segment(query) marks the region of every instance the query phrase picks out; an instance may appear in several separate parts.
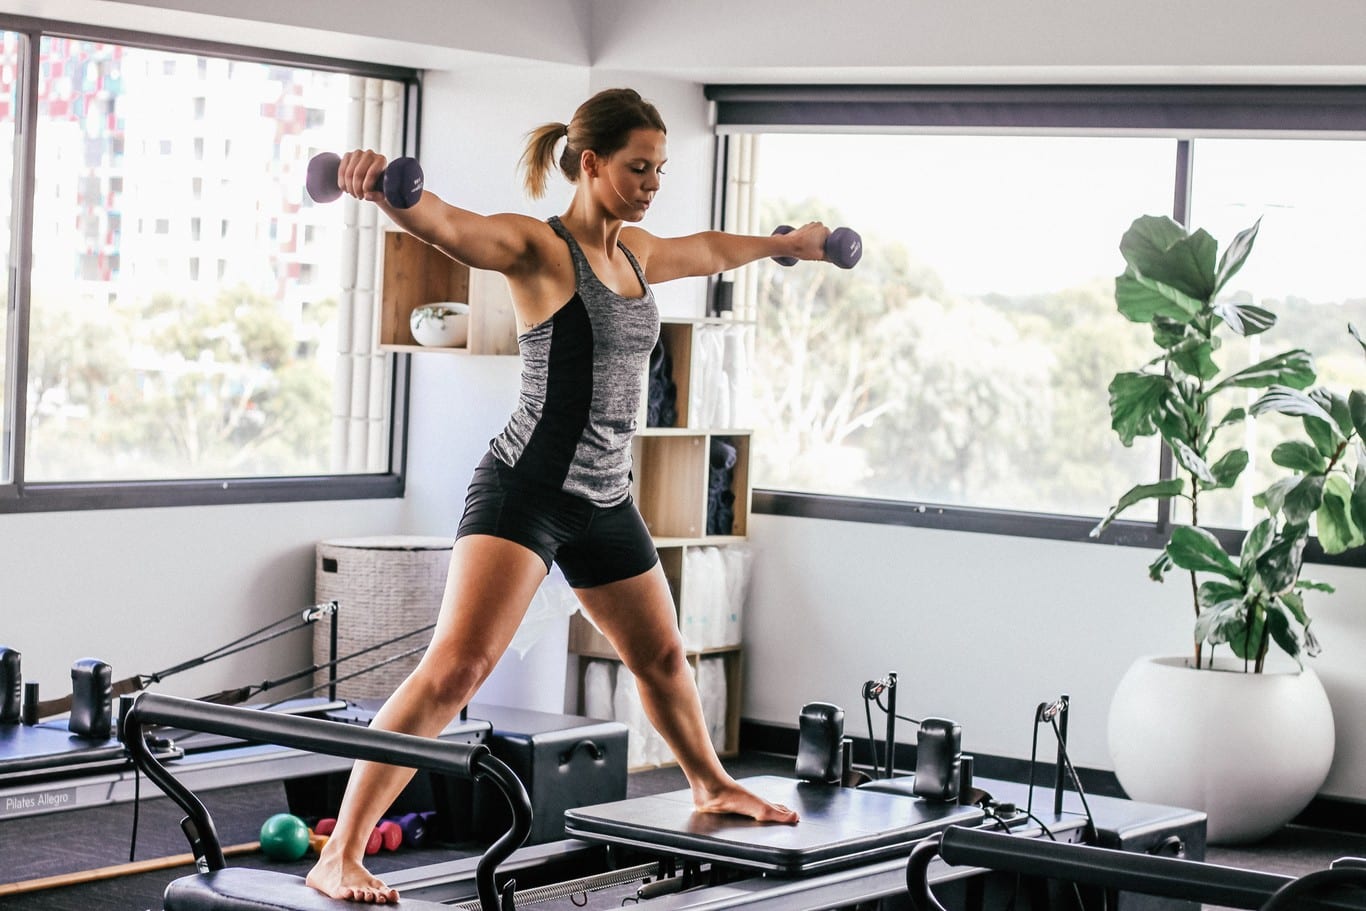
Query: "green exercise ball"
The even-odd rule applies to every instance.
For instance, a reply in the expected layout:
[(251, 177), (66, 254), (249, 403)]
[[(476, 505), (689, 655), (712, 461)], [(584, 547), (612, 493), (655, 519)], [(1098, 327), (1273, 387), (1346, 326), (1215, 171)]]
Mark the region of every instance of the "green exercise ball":
[(294, 861), (303, 857), (309, 849), (309, 830), (303, 820), (287, 812), (270, 816), (263, 824), (260, 831), (260, 843), (262, 851), (269, 858), (279, 861)]

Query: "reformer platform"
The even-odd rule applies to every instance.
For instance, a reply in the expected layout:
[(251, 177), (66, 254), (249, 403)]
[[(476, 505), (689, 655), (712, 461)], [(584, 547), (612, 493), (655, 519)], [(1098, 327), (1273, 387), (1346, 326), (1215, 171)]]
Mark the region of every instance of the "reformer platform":
[(740, 783), (763, 798), (793, 808), (801, 818), (798, 825), (759, 823), (741, 816), (695, 812), (690, 791), (682, 790), (565, 811), (565, 830), (568, 835), (588, 841), (622, 845), (649, 852), (678, 855), (750, 870), (792, 876), (829, 871), (894, 856), (905, 856), (916, 842), (951, 825), (976, 825), (985, 816), (979, 808), (909, 799), (904, 797), (810, 783), (773, 776), (743, 778)]

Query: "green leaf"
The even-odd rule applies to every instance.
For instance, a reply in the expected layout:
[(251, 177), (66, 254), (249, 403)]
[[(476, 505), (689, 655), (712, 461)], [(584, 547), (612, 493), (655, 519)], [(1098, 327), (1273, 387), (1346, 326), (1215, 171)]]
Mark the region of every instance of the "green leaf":
[(1213, 295), (1215, 279), (1215, 260), (1218, 244), (1204, 229), (1188, 234), (1182, 226), (1166, 216), (1144, 216), (1135, 220), (1120, 241), (1120, 251), (1126, 262), (1140, 280), (1169, 298), (1197, 302), (1191, 313), (1199, 312)]
[(1208, 468), (1215, 482), (1205, 485), (1205, 489), (1226, 489), (1234, 486), (1249, 461), (1248, 452), (1244, 449), (1235, 449), (1230, 451)]
[(1292, 416), (1311, 417), (1335, 427), (1331, 416), (1315, 401), (1298, 389), (1280, 385), (1273, 385), (1255, 401), (1251, 407), (1251, 412), (1255, 417), (1268, 413), (1279, 413)]
[(1249, 660), (1255, 659), (1260, 650), (1265, 626), (1265, 612), (1258, 603), (1253, 602), (1246, 606), (1253, 617), (1250, 624), (1246, 613), (1240, 614), (1237, 618), (1223, 625), (1220, 631), (1233, 654), (1240, 659)]
[(1320, 474), (1301, 475), (1296, 484), (1287, 491), (1282, 509), (1287, 522), (1295, 524), (1307, 524), (1310, 517), (1322, 505), (1325, 476)]
[(1302, 596), (1293, 590), (1282, 594), (1278, 600), (1285, 608), (1289, 610), (1296, 622), (1303, 626), (1309, 623)]
[(1228, 555), (1214, 535), (1204, 529), (1190, 526), (1179, 526), (1174, 530), (1165, 550), (1177, 567), (1194, 572), (1213, 572), (1233, 580), (1241, 580), (1239, 568)]
[(1241, 407), (1237, 407), (1232, 409), (1224, 415), (1214, 429), (1216, 431), (1226, 426), (1231, 426), (1242, 422), (1246, 419), (1247, 411)]
[(1366, 440), (1366, 392), (1359, 390), (1354, 390), (1349, 395), (1348, 401), (1349, 405), (1349, 414), (1354, 428), (1358, 437)]
[(1137, 485), (1124, 494), (1097, 526), (1092, 529), (1089, 536), (1096, 537), (1122, 512), (1131, 506), (1144, 500), (1155, 498), (1168, 498), (1182, 494), (1185, 482), (1180, 479), (1170, 479), (1150, 484)]
[(1337, 452), (1342, 439), (1332, 425), (1316, 418), (1305, 416), (1302, 420), (1302, 424), (1307, 435), (1312, 442), (1316, 450), (1325, 458), (1330, 458)]
[(1240, 270), (1252, 249), (1259, 230), (1260, 218), (1253, 225), (1237, 234), (1227, 247), (1219, 262), (1215, 277), (1214, 293), (1216, 293)]
[(1266, 612), (1266, 625), (1270, 632), (1272, 638), (1281, 649), (1298, 662), (1301, 649), (1300, 639), (1291, 622), (1287, 612), (1280, 604), (1279, 599), (1273, 602), (1271, 609)]
[(1207, 397), (1222, 389), (1230, 387), (1251, 388), (1265, 388), (1280, 385), (1300, 390), (1312, 384), (1316, 377), (1313, 355), (1302, 349), (1294, 349), (1265, 360), (1239, 371), (1222, 381), (1207, 392)]
[(1165, 350), (1169, 350), (1180, 344), (1187, 336), (1188, 323), (1180, 318), (1171, 318), (1155, 314), (1152, 318), (1152, 333), (1155, 344)]
[(1256, 524), (1245, 536), (1240, 553), (1240, 563), (1245, 576), (1256, 560), (1263, 552), (1271, 540), (1274, 529), (1274, 522), (1270, 519), (1265, 519)]
[(1366, 533), (1366, 471), (1363, 471), (1363, 464), (1358, 464), (1357, 476), (1355, 478), (1349, 503), (1349, 509), (1354, 525), (1359, 529)]
[(1197, 307), (1191, 309), (1184, 299), (1180, 302), (1171, 299), (1143, 282), (1129, 271), (1115, 278), (1115, 301), (1120, 313), (1132, 322), (1143, 323), (1153, 322), (1160, 318), (1167, 318), (1184, 324), (1200, 311)]
[(1214, 646), (1228, 641), (1229, 633), (1238, 633), (1243, 627), (1244, 601), (1239, 598), (1219, 602), (1200, 612), (1197, 616), (1193, 632), (1196, 641), (1207, 641)]
[(1302, 564), (1302, 554), (1307, 538), (1307, 525), (1287, 525), (1273, 542), (1255, 562), (1257, 576), (1268, 593), (1278, 595), (1293, 588)]
[(1351, 512), (1352, 487), (1346, 479), (1337, 473), (1327, 478), (1323, 488), (1322, 503), (1316, 514), (1318, 538), (1325, 552), (1329, 554), (1338, 554), (1366, 543), (1362, 530), (1354, 523)]
[(1250, 336), (1262, 333), (1275, 325), (1277, 318), (1271, 311), (1253, 305), (1224, 302), (1215, 305), (1211, 310), (1238, 336)]
[(1229, 604), (1234, 603), (1241, 604), (1246, 594), (1245, 589), (1240, 585), (1235, 585), (1215, 580), (1210, 580), (1202, 583), (1199, 587), (1197, 593), (1197, 602), (1202, 612), (1226, 609)]
[(1320, 405), (1332, 418), (1334, 423), (1344, 439), (1350, 436), (1353, 432), (1354, 428), (1349, 405), (1347, 399), (1332, 390), (1322, 387), (1317, 387), (1308, 392), (1310, 399)]
[(1312, 581), (1301, 578), (1296, 584), (1296, 589), (1320, 591), (1327, 593), (1333, 593), (1337, 590), (1331, 584)]
[(1328, 463), (1315, 445), (1302, 441), (1289, 441), (1281, 443), (1274, 447), (1271, 456), (1273, 463), (1292, 470), (1305, 473), (1325, 471)]
[(1265, 509), (1273, 515), (1282, 512), (1285, 499), (1290, 490), (1296, 486), (1300, 480), (1299, 476), (1290, 476), (1277, 481), (1261, 493), (1254, 495), (1253, 500), (1254, 505)]
[(1202, 483), (1207, 488), (1215, 486), (1217, 482), (1209, 467), (1201, 456), (1190, 446), (1181, 439), (1167, 439), (1176, 461)]
[(1212, 357), (1213, 346), (1207, 341), (1198, 341), (1192, 340), (1172, 350), (1170, 357), (1171, 362), (1185, 374), (1207, 381), (1218, 375), (1220, 369)]
[(1156, 432), (1155, 414), (1160, 410), (1172, 391), (1172, 383), (1167, 377), (1140, 373), (1120, 373), (1115, 376), (1109, 386), (1112, 426), (1126, 447), (1130, 445), (1135, 437), (1151, 435)]
[(1151, 580), (1160, 583), (1164, 581), (1165, 574), (1170, 571), (1173, 567), (1172, 561), (1164, 549), (1148, 566), (1148, 573)]

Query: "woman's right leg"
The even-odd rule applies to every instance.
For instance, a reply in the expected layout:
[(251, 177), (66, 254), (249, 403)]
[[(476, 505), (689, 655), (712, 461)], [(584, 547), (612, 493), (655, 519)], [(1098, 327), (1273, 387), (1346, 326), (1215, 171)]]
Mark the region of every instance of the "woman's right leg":
[[(474, 694), (506, 650), (547, 570), (544, 562), (533, 551), (511, 541), (484, 535), (469, 535), (455, 541), (443, 599), (432, 641), (417, 667), (392, 694), (374, 718), (372, 727), (430, 737), (438, 736)], [(383, 904), (397, 900), (397, 895), (363, 867), (364, 848), (370, 832), (415, 773), (409, 769), (362, 761), (355, 763), (340, 808), (335, 829), (306, 880), (317, 890), (335, 898)]]

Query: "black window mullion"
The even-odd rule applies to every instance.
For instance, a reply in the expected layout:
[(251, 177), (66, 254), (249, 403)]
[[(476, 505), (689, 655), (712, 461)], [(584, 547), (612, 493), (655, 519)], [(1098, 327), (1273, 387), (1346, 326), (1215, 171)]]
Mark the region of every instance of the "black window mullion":
[[(1175, 173), (1172, 218), (1184, 226), (1190, 224), (1193, 170), (1193, 139), (1179, 139), (1176, 145)], [(1159, 479), (1166, 480), (1175, 478), (1175, 460), (1170, 447), (1162, 441), (1159, 452)], [(1159, 531), (1166, 535), (1173, 523), (1171, 500), (1164, 497), (1158, 501), (1156, 524)]]
[(36, 130), (41, 36), (36, 32), (26, 32), (21, 47), (21, 64), (18, 75), (19, 93), (16, 126), (18, 137), (11, 209), (12, 251), (7, 342), (8, 347), (6, 387), (7, 397), (4, 457), (9, 469), (8, 493), (12, 498), (22, 492), (25, 444), (30, 296), (31, 287), (33, 212), (35, 192)]

